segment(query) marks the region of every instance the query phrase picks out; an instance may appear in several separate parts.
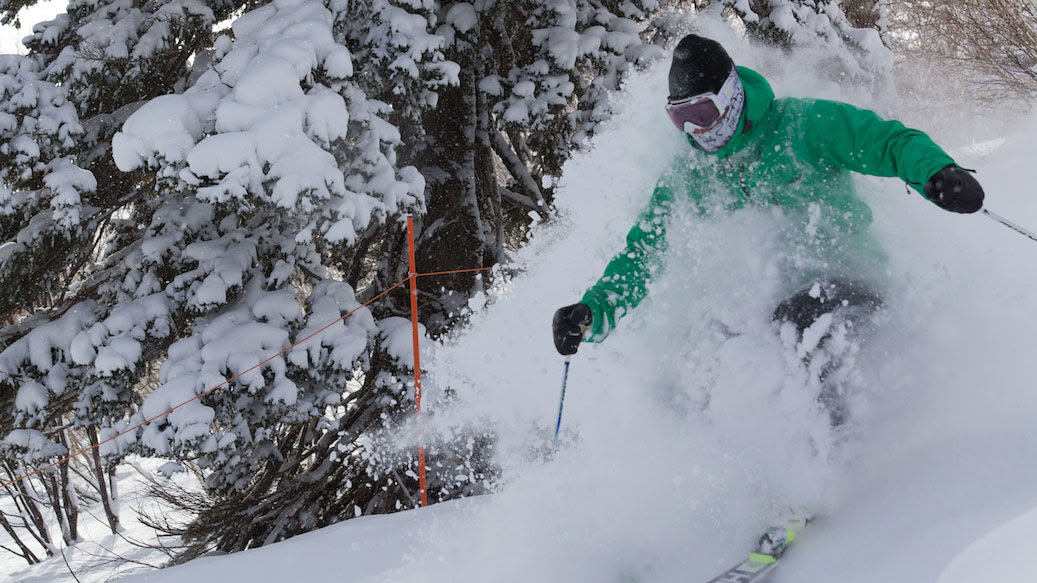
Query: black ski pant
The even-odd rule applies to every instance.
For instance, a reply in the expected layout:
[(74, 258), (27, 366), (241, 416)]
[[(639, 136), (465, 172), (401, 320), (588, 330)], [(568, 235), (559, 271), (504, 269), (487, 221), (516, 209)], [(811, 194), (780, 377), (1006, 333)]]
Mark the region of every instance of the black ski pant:
[(822, 315), (833, 312), (841, 308), (850, 309), (856, 313), (872, 313), (883, 305), (882, 297), (860, 282), (842, 279), (827, 279), (796, 293), (777, 306), (772, 317), (777, 323), (790, 322), (795, 326), (798, 332), (798, 337), (802, 338), (803, 332), (815, 322)]
[[(846, 315), (848, 321), (857, 323), (869, 316), (883, 305), (882, 297), (860, 282), (840, 279), (830, 279), (822, 281), (796, 293), (778, 305), (773, 314), (773, 320), (779, 323), (790, 322), (796, 327), (798, 340), (802, 340), (804, 332), (821, 316), (838, 311)], [(839, 364), (835, 362), (829, 362), (819, 373), (821, 388), (818, 400), (828, 413), (833, 427), (841, 425), (846, 421), (847, 414), (845, 401), (843, 397), (845, 388), (829, 381), (827, 377)], [(827, 336), (819, 341), (819, 345), (823, 345), (827, 340)], [(805, 356), (808, 365), (813, 354)]]

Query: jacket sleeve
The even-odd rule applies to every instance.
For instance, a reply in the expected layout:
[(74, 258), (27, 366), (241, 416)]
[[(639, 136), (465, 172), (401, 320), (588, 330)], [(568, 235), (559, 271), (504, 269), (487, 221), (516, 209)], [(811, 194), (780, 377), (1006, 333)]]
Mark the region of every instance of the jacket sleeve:
[(948, 165), (955, 164), (954, 160), (936, 144), (924, 132), (906, 127), (900, 121), (886, 120), (871, 111), (858, 108), (848, 104), (824, 100), (813, 100), (806, 109), (802, 135), (815, 162), (823, 166), (830, 166), (876, 176), (899, 177), (920, 193), (931, 176)]
[(604, 339), (615, 326), (618, 319), (641, 302), (647, 294), (647, 286), (650, 278), (659, 267), (662, 253), (666, 250), (666, 223), (672, 208), (674, 189), (664, 180), (654, 189), (651, 201), (627, 236), (625, 248), (609, 262), (601, 278), (583, 295), (581, 302), (589, 306), (593, 315), (593, 322), (585, 340), (599, 342)]

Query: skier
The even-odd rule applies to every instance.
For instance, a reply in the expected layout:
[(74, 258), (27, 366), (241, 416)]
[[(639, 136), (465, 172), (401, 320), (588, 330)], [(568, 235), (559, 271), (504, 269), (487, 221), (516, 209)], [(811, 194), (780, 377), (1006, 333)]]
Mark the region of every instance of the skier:
[[(706, 216), (718, 208), (731, 210), (750, 205), (780, 205), (787, 213), (802, 215), (812, 236), (807, 244), (820, 256), (815, 268), (802, 274), (801, 288), (776, 307), (772, 318), (780, 325), (790, 323), (798, 339), (821, 316), (837, 311), (868, 313), (881, 305), (881, 299), (864, 280), (863, 258), (882, 256), (867, 230), (872, 218), (871, 210), (855, 193), (849, 171), (878, 176), (897, 176), (944, 210), (969, 214), (981, 210), (984, 194), (978, 182), (922, 132), (847, 104), (823, 99), (776, 98), (766, 79), (751, 69), (736, 66), (719, 42), (689, 34), (675, 47), (669, 72), (669, 98), (665, 108), (674, 125), (685, 134), (690, 148), (675, 157), (673, 168), (662, 175), (647, 207), (628, 234), (626, 247), (609, 262), (602, 277), (586, 291), (579, 303), (559, 308), (552, 319), (555, 348), (563, 355), (575, 354), (581, 341), (601, 342), (615, 326), (617, 319), (645, 299), (647, 283), (666, 247), (667, 220), (675, 205), (689, 205)], [(841, 412), (832, 410), (833, 424), (841, 422)]]

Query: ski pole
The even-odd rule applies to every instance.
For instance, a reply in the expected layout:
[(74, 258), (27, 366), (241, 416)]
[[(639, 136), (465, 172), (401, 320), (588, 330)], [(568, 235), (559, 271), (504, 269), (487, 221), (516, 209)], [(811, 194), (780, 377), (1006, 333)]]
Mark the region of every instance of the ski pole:
[(558, 414), (554, 436), (555, 443), (557, 443), (562, 418), (564, 403), (567, 380), (570, 365), (571, 355), (567, 355), (565, 359), (560, 401)]
[(985, 215), (1007, 227), (1023, 235), (1036, 242), (1037, 242), (1037, 235), (1002, 217), (984, 208), (981, 212)]

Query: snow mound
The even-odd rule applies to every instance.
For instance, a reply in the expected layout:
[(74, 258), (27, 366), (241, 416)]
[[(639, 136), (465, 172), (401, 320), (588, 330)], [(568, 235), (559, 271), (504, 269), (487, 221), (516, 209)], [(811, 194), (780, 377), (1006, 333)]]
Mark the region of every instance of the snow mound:
[(986, 534), (968, 547), (951, 562), (940, 576), (939, 583), (973, 583), (981, 581), (1007, 581), (1018, 580), (1021, 575), (1032, 570), (1034, 549), (1037, 544), (1037, 507)]

